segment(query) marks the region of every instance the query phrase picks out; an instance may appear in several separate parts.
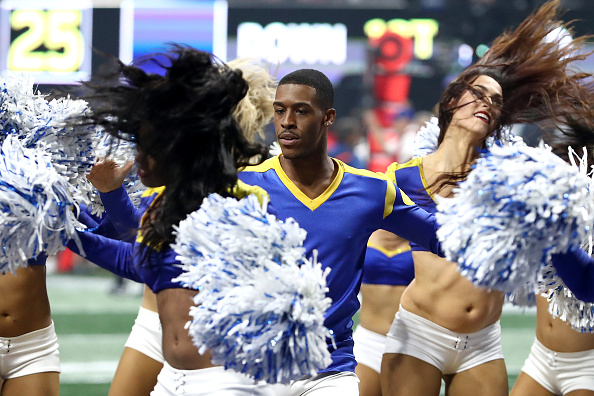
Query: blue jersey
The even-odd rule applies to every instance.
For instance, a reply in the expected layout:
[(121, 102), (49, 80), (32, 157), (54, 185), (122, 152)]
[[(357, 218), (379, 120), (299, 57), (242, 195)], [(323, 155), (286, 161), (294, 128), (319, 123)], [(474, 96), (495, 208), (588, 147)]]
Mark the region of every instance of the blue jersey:
[[(437, 212), (437, 204), (435, 198), (429, 187), (424, 174), (422, 165), (423, 157), (417, 157), (403, 164), (394, 163), (389, 166), (386, 172), (386, 176), (395, 183), (419, 206), (431, 213)], [(427, 250), (411, 241), (411, 246), (413, 250)]]
[(415, 240), (437, 252), (439, 248), (435, 234), (436, 225), (434, 217), (418, 207), (390, 181), (383, 175), (351, 167), (333, 158), (338, 171), (330, 186), (318, 197), (311, 199), (298, 189), (285, 173), (277, 156), (259, 165), (247, 168), (239, 174), (240, 179), (249, 184), (259, 186), (268, 192), (271, 201), (280, 219), (294, 218), (307, 233), (305, 243), (306, 253), (309, 257), (315, 249), (318, 253), (318, 260), (324, 268), (329, 267), (331, 271), (327, 279), (328, 295), (333, 301), (326, 314), (325, 325), (334, 333), (337, 349), (329, 345), (333, 361), (325, 371), (354, 371), (356, 363), (352, 350), (352, 317), (359, 308), (358, 294), (360, 287), (367, 241), (373, 231), (383, 228), (408, 240)]
[(387, 285), (396, 286), (407, 286), (414, 278), (414, 264), (410, 248), (402, 249), (391, 251), (370, 243), (368, 243), (365, 258), (362, 283), (367, 284)]

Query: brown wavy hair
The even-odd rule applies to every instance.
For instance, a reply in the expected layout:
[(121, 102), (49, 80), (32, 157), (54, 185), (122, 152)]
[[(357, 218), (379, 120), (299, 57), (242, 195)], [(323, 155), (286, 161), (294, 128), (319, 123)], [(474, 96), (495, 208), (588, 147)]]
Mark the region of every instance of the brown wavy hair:
[[(448, 85), (439, 102), (439, 125), (441, 130), (438, 145), (442, 142), (456, 108), (451, 105), (466, 90), (471, 89), (470, 85), (479, 75), (486, 75), (496, 80), (502, 88), (503, 102), (500, 108), (499, 124), (492, 133), (497, 139), (503, 127), (518, 123), (536, 123), (554, 130), (558, 142), (553, 146), (560, 155), (567, 152), (567, 146), (584, 145), (592, 148), (594, 141), (594, 112), (591, 106), (594, 101), (594, 91), (591, 83), (584, 83), (593, 78), (591, 74), (582, 72), (575, 67), (575, 61), (584, 60), (590, 54), (583, 51), (584, 45), (592, 36), (583, 36), (565, 42), (567, 35), (573, 35), (572, 22), (565, 23), (560, 20), (559, 0), (554, 0), (546, 3), (528, 17), (514, 30), (508, 30), (496, 38), (487, 53), (474, 65), (464, 71)], [(443, 174), (438, 180), (439, 186), (453, 185), (467, 177), (469, 171)], [(472, 91), (478, 98), (481, 93)]]

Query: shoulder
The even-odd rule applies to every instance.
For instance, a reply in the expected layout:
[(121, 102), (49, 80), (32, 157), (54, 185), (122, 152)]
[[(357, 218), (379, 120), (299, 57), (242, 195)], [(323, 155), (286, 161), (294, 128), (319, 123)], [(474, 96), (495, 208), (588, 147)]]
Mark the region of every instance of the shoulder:
[(278, 161), (278, 156), (268, 159), (260, 164), (252, 166), (248, 166), (243, 169), (242, 169), (241, 173), (263, 173), (275, 168)]
[(249, 195), (254, 195), (258, 200), (261, 204), (265, 201), (269, 201), (269, 195), (266, 190), (258, 186), (250, 185), (245, 183), (238, 179), (238, 182), (232, 191), (232, 195), (237, 199), (241, 199)]
[(401, 163), (395, 162), (390, 165), (387, 170), (386, 173), (387, 174), (391, 172), (395, 172), (396, 170), (420, 166), (422, 163), (422, 157), (416, 157), (404, 163)]
[(337, 159), (333, 159), (343, 170), (345, 175), (352, 175), (357, 176), (363, 179), (375, 180), (380, 181), (385, 181), (389, 180), (384, 174), (375, 172), (365, 169), (355, 168), (348, 165)]
[(164, 185), (160, 187), (152, 188), (148, 188), (143, 192), (141, 196), (142, 198), (151, 197), (155, 195), (162, 194), (165, 189)]

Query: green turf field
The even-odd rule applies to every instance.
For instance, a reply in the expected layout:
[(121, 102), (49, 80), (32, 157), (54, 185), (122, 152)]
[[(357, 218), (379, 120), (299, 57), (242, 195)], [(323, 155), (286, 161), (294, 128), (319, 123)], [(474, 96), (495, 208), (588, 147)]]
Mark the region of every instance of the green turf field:
[[(48, 292), (51, 300), (53, 317), (59, 339), (62, 366), (61, 383), (61, 396), (87, 396), (106, 395), (121, 352), (141, 302), (141, 287), (135, 284), (127, 293), (116, 295), (108, 293), (113, 284), (113, 278), (104, 276), (63, 275), (56, 274), (48, 276)], [(510, 388), (512, 386), (529, 351), (533, 341), (535, 317), (534, 311), (523, 312), (518, 310), (505, 308), (501, 322), (503, 330), (503, 348), (509, 375)]]

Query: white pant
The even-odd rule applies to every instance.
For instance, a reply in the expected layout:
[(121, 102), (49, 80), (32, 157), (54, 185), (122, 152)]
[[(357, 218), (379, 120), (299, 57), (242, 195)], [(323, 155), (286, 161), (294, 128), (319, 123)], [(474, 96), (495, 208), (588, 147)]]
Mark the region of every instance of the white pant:
[(290, 387), (290, 396), (359, 396), (359, 391), (358, 385), (360, 379), (352, 372), (324, 372), (312, 377), (308, 377), (294, 382)]
[(381, 371), (381, 364), (387, 338), (386, 336), (367, 329), (359, 325), (353, 333), (354, 347), (353, 351), (358, 364), (364, 365), (374, 370), (379, 374)]
[(136, 350), (156, 361), (160, 363), (164, 362), (162, 347), (162, 330), (160, 320), (158, 313), (147, 309), (143, 307), (140, 307), (138, 314), (129, 336), (124, 346)]
[(587, 390), (594, 391), (594, 350), (590, 350), (571, 353), (563, 353), (553, 351), (547, 348), (536, 339), (531, 348), (531, 352), (524, 365), (521, 370), (528, 375), (550, 392), (554, 394), (565, 394), (577, 390)]
[(436, 324), (427, 319), (412, 313), (400, 307), (388, 333), (385, 353), (394, 353), (408, 355), (428, 363), (439, 369), (444, 374), (452, 374), (461, 372), (490, 361), (504, 359), (501, 345), (501, 329), (499, 321), (475, 333), (457, 333)]
[(0, 390), (5, 380), (45, 372), (61, 372), (60, 366), (58, 344), (53, 322), (48, 327), (15, 337), (0, 337)]
[(273, 386), (263, 383), (258, 383), (244, 375), (231, 370), (226, 370), (220, 366), (209, 368), (193, 370), (183, 370), (175, 369), (165, 362), (163, 368), (158, 376), (158, 381), (150, 396), (239, 396), (247, 395), (252, 396), (278, 396)]

